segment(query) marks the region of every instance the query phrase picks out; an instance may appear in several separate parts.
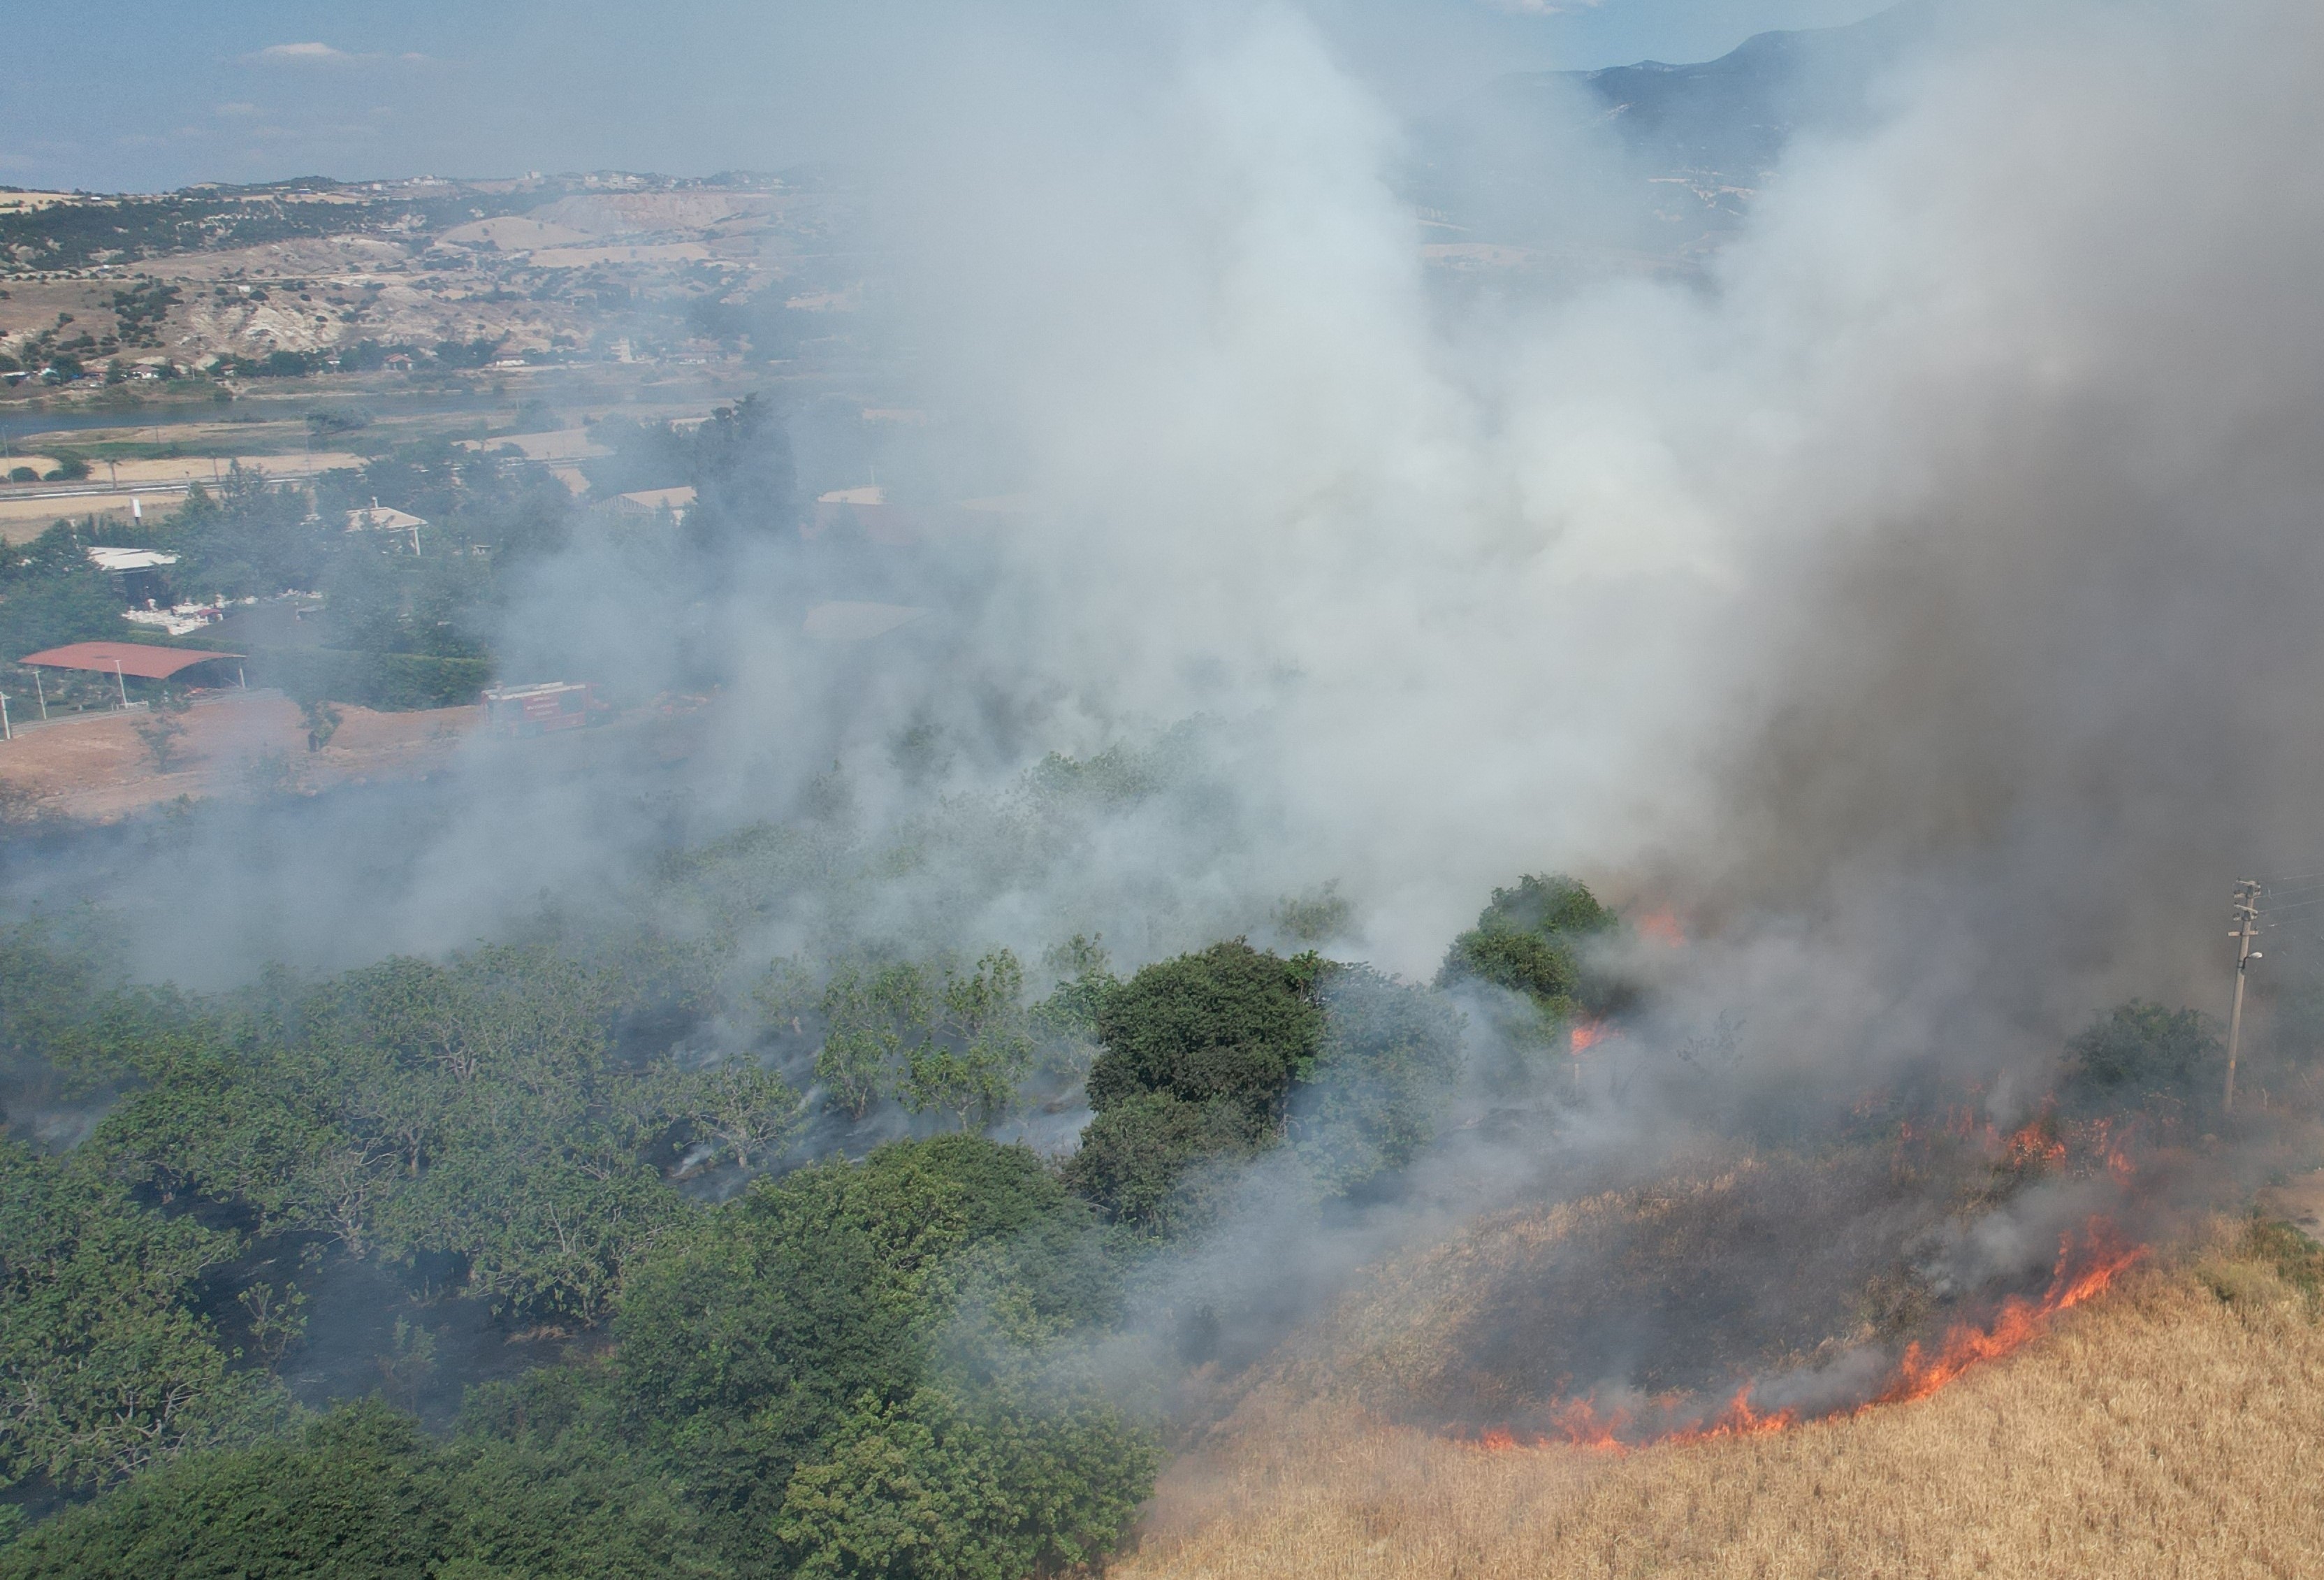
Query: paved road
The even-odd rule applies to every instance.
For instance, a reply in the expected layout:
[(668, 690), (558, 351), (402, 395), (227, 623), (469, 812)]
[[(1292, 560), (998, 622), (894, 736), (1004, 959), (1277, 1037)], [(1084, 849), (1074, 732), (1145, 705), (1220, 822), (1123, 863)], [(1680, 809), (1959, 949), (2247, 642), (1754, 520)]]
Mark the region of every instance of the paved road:
[[(30, 499), (60, 500), (96, 497), (119, 497), (133, 494), (183, 494), (194, 482), (214, 485), (213, 479), (197, 476), (192, 478), (149, 480), (112, 484), (96, 476), (69, 483), (0, 485), (0, 501)], [(323, 475), (324, 468), (269, 468), (265, 474), (269, 481), (310, 481)]]

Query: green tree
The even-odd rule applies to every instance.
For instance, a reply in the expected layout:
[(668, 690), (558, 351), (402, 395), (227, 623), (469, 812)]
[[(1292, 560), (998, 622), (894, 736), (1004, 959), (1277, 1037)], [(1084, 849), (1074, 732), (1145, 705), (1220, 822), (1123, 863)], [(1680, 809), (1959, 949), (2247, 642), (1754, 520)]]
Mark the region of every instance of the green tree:
[(1307, 1082), (1295, 1096), (1292, 1128), (1301, 1154), (1317, 1178), (1343, 1193), (1377, 1181), (1406, 1166), (1434, 1136), (1459, 1084), (1463, 1061), (1462, 1017), (1440, 993), (1406, 985), (1361, 966), (1335, 966), (1323, 984), (1326, 1035)]
[(254, 1230), (263, 1234), (328, 1228), (327, 1215), (318, 1210), (316, 1182), (355, 1139), (302, 1100), (302, 1088), (312, 1076), (291, 1061), (253, 1057), (249, 1052), (209, 1043), (179, 1049), (166, 1060), (146, 1060), (145, 1081), (121, 1100), (90, 1138), (87, 1150), (119, 1177), (151, 1187), (163, 1204), (231, 1206), (249, 1214)]
[(292, 1283), (279, 1291), (271, 1284), (262, 1280), (244, 1287), (236, 1298), (245, 1314), (250, 1339), (260, 1358), (271, 1371), (277, 1366), (286, 1353), (304, 1337), (308, 1318), (304, 1311), (309, 1298)]
[(1037, 1023), (1051, 1033), (1093, 1040), (1098, 1037), (1098, 1018), (1106, 998), (1120, 984), (1101, 937), (1078, 935), (1046, 952), (1043, 963), (1056, 978), (1056, 986), (1032, 1012)]
[(1512, 889), (1496, 889), (1474, 929), (1457, 936), (1436, 978), (1440, 987), (1478, 979), (1529, 996), (1545, 1018), (1553, 1021), (1569, 1018), (1583, 1008), (1587, 993), (1579, 947), (1585, 939), (1609, 930), (1618, 919), (1582, 885), (1567, 877), (1526, 875)]
[(1318, 1052), (1324, 1025), (1317, 991), (1324, 963), (1311, 954), (1286, 960), (1238, 939), (1146, 967), (1105, 997), (1096, 1020), (1105, 1050), (1093, 1065), (1088, 1086), (1091, 1103), (1100, 1113), (1141, 1092), (1163, 1092), (1196, 1104), (1222, 1099), (1237, 1104), (1257, 1127), (1274, 1128), (1291, 1084)]
[(132, 725), (156, 772), (166, 773), (180, 764), (184, 755), (183, 739), (188, 730), (181, 716), (188, 709), (183, 699), (166, 692), (153, 702), (149, 711)]
[(71, 524), (60, 521), (29, 545), (19, 545), (0, 557), (0, 661), (13, 661), (17, 657), (70, 642), (117, 638), (123, 629), (121, 598), (107, 575), (97, 569), (81, 551)]
[(940, 994), (939, 1038), (925, 1039), (906, 1050), (906, 1074), (900, 1095), (912, 1112), (939, 1111), (954, 1114), (964, 1130), (988, 1126), (1007, 1107), (1033, 1058), (1034, 1040), (1023, 1003), (1023, 971), (1012, 952), (1004, 948), (983, 956), (970, 975), (949, 974)]
[(697, 1075), (687, 1081), (676, 1103), (679, 1116), (689, 1123), (697, 1140), (712, 1143), (715, 1156), (752, 1168), (761, 1159), (779, 1152), (807, 1123), (799, 1094), (778, 1074), (738, 1060)]
[(309, 698), (300, 702), (300, 707), (307, 732), (307, 749), (311, 753), (320, 751), (336, 734), (341, 724), (343, 716), (340, 710), (319, 698)]
[(854, 1118), (862, 1118), (895, 1083), (911, 1052), (933, 1041), (936, 999), (924, 968), (907, 962), (876, 966), (848, 965), (835, 972), (824, 993), (823, 1010), (826, 1024), (825, 1039), (815, 1060), (815, 1076), (835, 1104)]
[(1256, 1154), (1267, 1138), (1255, 1132), (1248, 1109), (1229, 1099), (1193, 1103), (1167, 1092), (1139, 1093), (1110, 1104), (1084, 1127), (1077, 1150), (1062, 1165), (1061, 1177), (1070, 1189), (1097, 1206), (1112, 1221), (1166, 1235), (1184, 1234), (1211, 1220), (1215, 1206), (1199, 1189), (1188, 1189), (1189, 1177), (1203, 1163), (1232, 1162)]
[[(1030, 1150), (954, 1135), (878, 1148), (858, 1165), (837, 1161), (755, 1182), (736, 1201), (651, 1247), (623, 1289), (614, 1323), (620, 1397), (638, 1434), (685, 1473), (730, 1552), (771, 1552), (791, 1477), (865, 1400), (900, 1404), (928, 1382), (964, 1289), (990, 1293), (996, 1274), (1077, 1266), (1064, 1250), (1019, 1261), (964, 1260), (976, 1248), (1010, 1246), (1048, 1230), (1069, 1244), (1094, 1233), (1086, 1215)], [(1064, 1282), (1086, 1289), (1080, 1274)]]

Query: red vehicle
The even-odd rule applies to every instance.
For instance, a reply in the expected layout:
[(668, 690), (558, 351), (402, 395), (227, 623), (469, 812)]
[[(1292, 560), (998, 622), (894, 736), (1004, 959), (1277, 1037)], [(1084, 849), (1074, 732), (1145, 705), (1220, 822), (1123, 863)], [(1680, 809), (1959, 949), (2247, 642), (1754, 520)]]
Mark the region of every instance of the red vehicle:
[(549, 732), (586, 727), (607, 722), (615, 709), (598, 697), (589, 683), (546, 682), (488, 688), (482, 694), (489, 727), (506, 731), (512, 737), (536, 735)]

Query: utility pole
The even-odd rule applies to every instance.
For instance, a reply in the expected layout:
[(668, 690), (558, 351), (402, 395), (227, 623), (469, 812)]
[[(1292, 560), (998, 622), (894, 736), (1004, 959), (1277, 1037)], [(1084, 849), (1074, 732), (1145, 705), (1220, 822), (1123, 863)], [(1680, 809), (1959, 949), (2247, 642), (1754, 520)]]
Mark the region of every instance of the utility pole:
[(2235, 989), (2227, 1051), (2227, 1067), (2223, 1106), (2224, 1112), (2232, 1113), (2235, 1096), (2236, 1075), (2248, 963), (2264, 956), (2253, 951), (2252, 945), (2256, 931), (2260, 882), (2246, 879), (2236, 885), (2234, 905), (2237, 925), (2228, 937), (2238, 945)]

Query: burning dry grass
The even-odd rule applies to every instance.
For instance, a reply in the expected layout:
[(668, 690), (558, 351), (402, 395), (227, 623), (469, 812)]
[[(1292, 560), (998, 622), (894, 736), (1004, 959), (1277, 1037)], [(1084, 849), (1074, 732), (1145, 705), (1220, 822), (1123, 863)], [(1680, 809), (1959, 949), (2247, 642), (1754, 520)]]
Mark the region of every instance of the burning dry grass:
[(1858, 1145), (1812, 1156), (1742, 1154), (1673, 1174), (1646, 1187), (1489, 1215), (1434, 1247), (1376, 1266), (1333, 1313), (1282, 1352), (1273, 1374), (1297, 1398), (1332, 1398), (1377, 1418), (1440, 1428), (1449, 1436), (1621, 1444), (1712, 1431), (1770, 1429), (1875, 1400), (1934, 1391), (1965, 1366), (2011, 1350), (2043, 1331), (2052, 1315), (2090, 1298), (2142, 1253), (2105, 1219), (2121, 1194), (2109, 1176), (2070, 1179), (2007, 1162), (1997, 1143), (1994, 1162), (1974, 1156), (1932, 1169), (1926, 1156)]
[(1685, 1575), (2287, 1575), (2324, 1574), (2324, 1326), (2316, 1319), (2313, 1252), (2283, 1233), (2222, 1228), (2204, 1257), (2132, 1273), (2106, 1298), (2063, 1315), (2043, 1336), (2009, 1358), (1975, 1368), (1934, 1397), (1772, 1434), (1605, 1455), (1564, 1446), (1493, 1452), (1370, 1418), (1278, 1381), (1252, 1394), (1204, 1451), (1185, 1457), (1166, 1478), (1137, 1555), (1118, 1571), (1122, 1580), (1241, 1580), (1241, 1576), (1495, 1577)]

